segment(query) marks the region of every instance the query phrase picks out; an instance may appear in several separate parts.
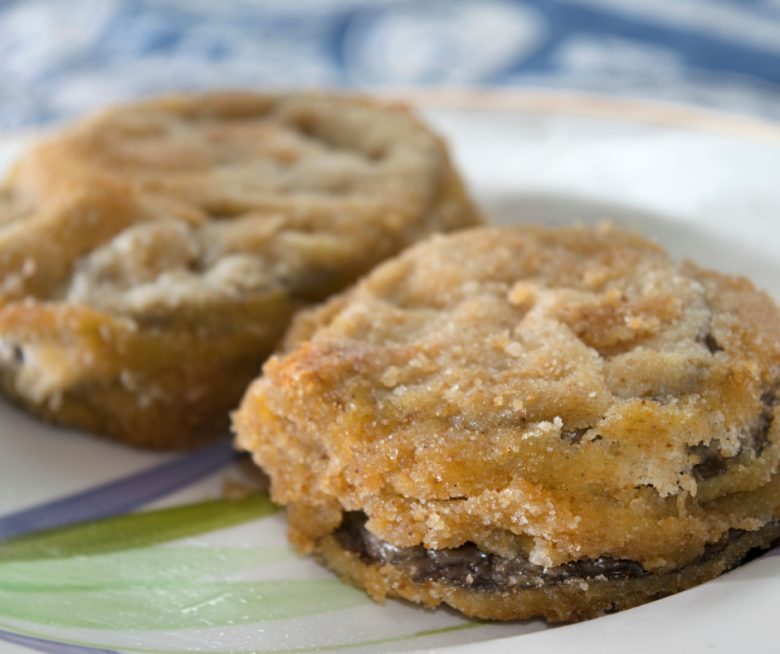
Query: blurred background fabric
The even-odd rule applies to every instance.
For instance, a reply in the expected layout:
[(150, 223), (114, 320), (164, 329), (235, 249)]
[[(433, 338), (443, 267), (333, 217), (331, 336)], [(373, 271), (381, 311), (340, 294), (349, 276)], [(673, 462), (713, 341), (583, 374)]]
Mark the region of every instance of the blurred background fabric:
[(365, 90), (424, 88), (555, 89), (693, 105), (780, 121), (780, 0), (0, 0), (0, 129), (9, 130), (56, 121), (117, 100), (180, 89), (229, 88), (339, 87)]

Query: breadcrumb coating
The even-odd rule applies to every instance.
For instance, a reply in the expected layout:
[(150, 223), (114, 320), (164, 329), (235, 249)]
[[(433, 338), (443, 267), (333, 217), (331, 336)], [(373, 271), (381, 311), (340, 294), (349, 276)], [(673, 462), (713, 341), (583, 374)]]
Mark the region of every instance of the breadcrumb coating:
[(0, 190), (0, 329), (4, 365), (0, 378), (8, 395), (47, 418), (153, 448), (190, 446), (226, 428), (227, 414), (278, 341), (295, 309), (345, 287), (380, 261), (427, 234), (476, 224), (480, 220), (451, 164), (442, 141), (404, 109), (356, 97), (236, 93), (169, 97), (110, 109), (33, 148), (21, 158)]
[(690, 262), (676, 263), (656, 243), (605, 225), (598, 228), (482, 228), (429, 239), (380, 266), (349, 291), (296, 318), (282, 352), (265, 363), (263, 376), (252, 384), (234, 418), (237, 441), (271, 477), (274, 501), (288, 505), (291, 539), (304, 551), (322, 548), (347, 511), (364, 511), (369, 532), (396, 547), (421, 545), (437, 550), (473, 543), (482, 551), (547, 567), (598, 557), (638, 562), (647, 573), (668, 574), (693, 564), (733, 529), (756, 533), (780, 515), (780, 434), (776, 396), (780, 370), (780, 313), (770, 298), (745, 280), (703, 270)]

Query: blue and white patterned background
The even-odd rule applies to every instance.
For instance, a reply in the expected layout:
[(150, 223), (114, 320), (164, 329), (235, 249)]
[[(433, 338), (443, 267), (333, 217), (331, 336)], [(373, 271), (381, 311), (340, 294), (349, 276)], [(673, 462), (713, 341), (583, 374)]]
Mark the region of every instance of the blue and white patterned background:
[(0, 0), (0, 128), (11, 129), (59, 119), (113, 101), (145, 94), (188, 88), (323, 86), (370, 88), (377, 86), (456, 86), (557, 88), (692, 104), (780, 120), (780, 0)]

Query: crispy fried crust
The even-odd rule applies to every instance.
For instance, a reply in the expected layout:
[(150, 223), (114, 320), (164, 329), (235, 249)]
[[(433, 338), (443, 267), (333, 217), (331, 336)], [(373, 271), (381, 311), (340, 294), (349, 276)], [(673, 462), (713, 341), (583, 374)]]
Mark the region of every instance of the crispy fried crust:
[[(780, 515), (780, 427), (776, 395), (780, 376), (780, 312), (770, 299), (746, 281), (674, 262), (653, 242), (606, 227), (602, 229), (485, 228), (428, 240), (379, 267), (352, 290), (298, 317), (286, 340), (286, 352), (269, 360), (233, 418), (239, 442), (271, 476), (274, 500), (288, 505), (291, 538), (303, 551), (326, 547), (322, 539), (339, 527), (343, 511), (365, 511), (370, 532), (397, 547), (419, 545), (438, 550), (472, 543), (485, 552), (547, 566), (600, 557), (637, 562), (649, 573), (664, 575), (687, 569), (731, 530), (757, 532)], [(443, 592), (444, 601), (471, 591)], [(484, 617), (509, 617), (486, 609)], [(576, 615), (591, 615), (578, 604)]]
[(344, 287), (375, 264), (427, 234), (475, 224), (480, 220), (447, 156), (445, 144), (404, 109), (359, 98), (305, 95), (218, 94), (167, 98), (111, 109), (32, 149), (16, 166), (0, 192), (0, 331), (3, 387), (8, 395), (43, 417), (143, 446), (168, 448), (190, 446), (225, 429), (228, 412), (278, 341), (295, 309)]

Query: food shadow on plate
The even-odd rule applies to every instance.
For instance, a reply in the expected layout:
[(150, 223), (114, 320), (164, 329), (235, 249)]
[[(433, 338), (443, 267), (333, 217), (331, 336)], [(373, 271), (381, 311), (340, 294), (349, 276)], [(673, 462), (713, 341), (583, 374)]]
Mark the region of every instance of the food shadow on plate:
[(540, 617), (523, 620), (494, 621), (467, 618), (459, 611), (444, 604), (430, 609), (401, 598), (387, 597), (387, 604), (382, 611), (389, 609), (395, 615), (399, 617), (406, 615), (406, 610), (421, 613), (436, 614), (439, 619), (445, 616), (457, 624), (418, 632), (407, 636), (382, 642), (367, 643), (361, 646), (350, 646), (350, 651), (356, 654), (376, 654), (408, 652), (417, 652), (428, 648), (432, 651), (458, 645), (481, 644), (487, 645), (498, 639), (517, 637), (551, 629), (557, 629), (568, 626), (564, 623), (548, 623)]

